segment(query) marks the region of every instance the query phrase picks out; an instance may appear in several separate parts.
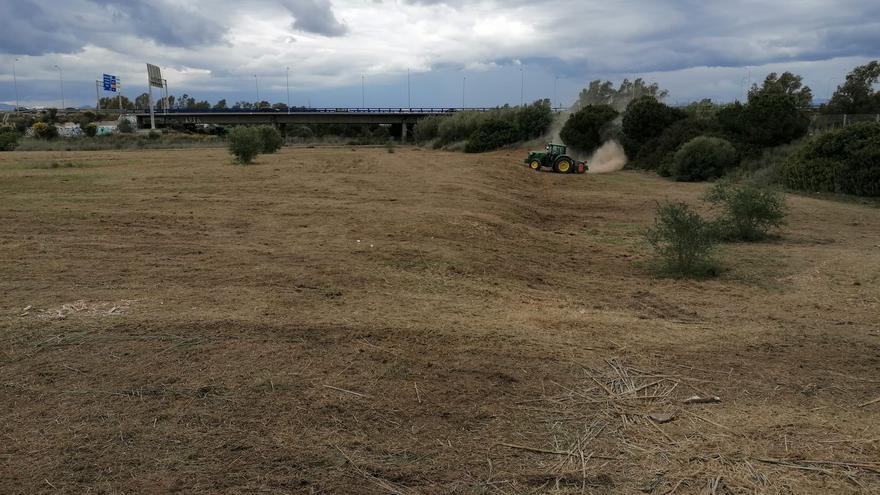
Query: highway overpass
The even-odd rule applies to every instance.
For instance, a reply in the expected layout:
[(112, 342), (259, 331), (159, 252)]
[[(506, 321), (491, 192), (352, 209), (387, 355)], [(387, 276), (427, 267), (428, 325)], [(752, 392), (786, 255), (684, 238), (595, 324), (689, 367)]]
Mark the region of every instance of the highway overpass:
[[(486, 108), (305, 108), (287, 110), (258, 110), (160, 110), (155, 112), (156, 127), (180, 125), (201, 125), (210, 124), (219, 125), (270, 124), (282, 128), (288, 125), (321, 124), (383, 124), (392, 126), (392, 133), (404, 139), (417, 121), (425, 117), (435, 115), (447, 115), (463, 111), (476, 111), (485, 112), (493, 109)], [(136, 111), (139, 128), (150, 128), (150, 115), (148, 111)]]

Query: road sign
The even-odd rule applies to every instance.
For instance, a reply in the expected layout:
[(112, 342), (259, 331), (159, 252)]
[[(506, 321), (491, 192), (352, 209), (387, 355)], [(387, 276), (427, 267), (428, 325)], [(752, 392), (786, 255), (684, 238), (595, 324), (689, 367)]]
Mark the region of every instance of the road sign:
[(117, 78), (118, 77), (112, 75), (104, 74), (103, 77), (103, 87), (104, 91), (117, 92), (121, 89), (121, 79)]
[(159, 88), (163, 87), (163, 81), (160, 69), (159, 67), (151, 64), (147, 63), (148, 77), (150, 87), (151, 86), (159, 87)]

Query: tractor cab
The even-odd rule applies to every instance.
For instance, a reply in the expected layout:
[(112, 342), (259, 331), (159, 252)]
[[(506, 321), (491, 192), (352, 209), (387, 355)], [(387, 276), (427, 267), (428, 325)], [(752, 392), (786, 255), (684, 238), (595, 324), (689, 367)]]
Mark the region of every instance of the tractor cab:
[(551, 157), (555, 159), (557, 157), (561, 156), (566, 155), (567, 149), (565, 145), (553, 144), (548, 144), (545, 149), (549, 153)]

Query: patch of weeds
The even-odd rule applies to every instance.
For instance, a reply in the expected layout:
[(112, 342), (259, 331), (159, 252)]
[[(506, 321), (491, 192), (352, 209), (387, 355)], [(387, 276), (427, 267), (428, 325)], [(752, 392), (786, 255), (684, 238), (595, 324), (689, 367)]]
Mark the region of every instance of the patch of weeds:
[(721, 271), (712, 256), (717, 243), (712, 224), (704, 219), (685, 202), (667, 202), (658, 205), (654, 225), (644, 232), (645, 238), (656, 254), (656, 271), (662, 275), (676, 277), (704, 278), (717, 276)]

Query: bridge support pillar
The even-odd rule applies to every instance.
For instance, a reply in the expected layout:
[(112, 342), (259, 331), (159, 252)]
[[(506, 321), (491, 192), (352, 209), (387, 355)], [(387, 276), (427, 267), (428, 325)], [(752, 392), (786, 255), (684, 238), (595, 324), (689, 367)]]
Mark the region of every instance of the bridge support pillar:
[(401, 126), (401, 142), (404, 143), (407, 141), (408, 129), (408, 125), (405, 121)]

